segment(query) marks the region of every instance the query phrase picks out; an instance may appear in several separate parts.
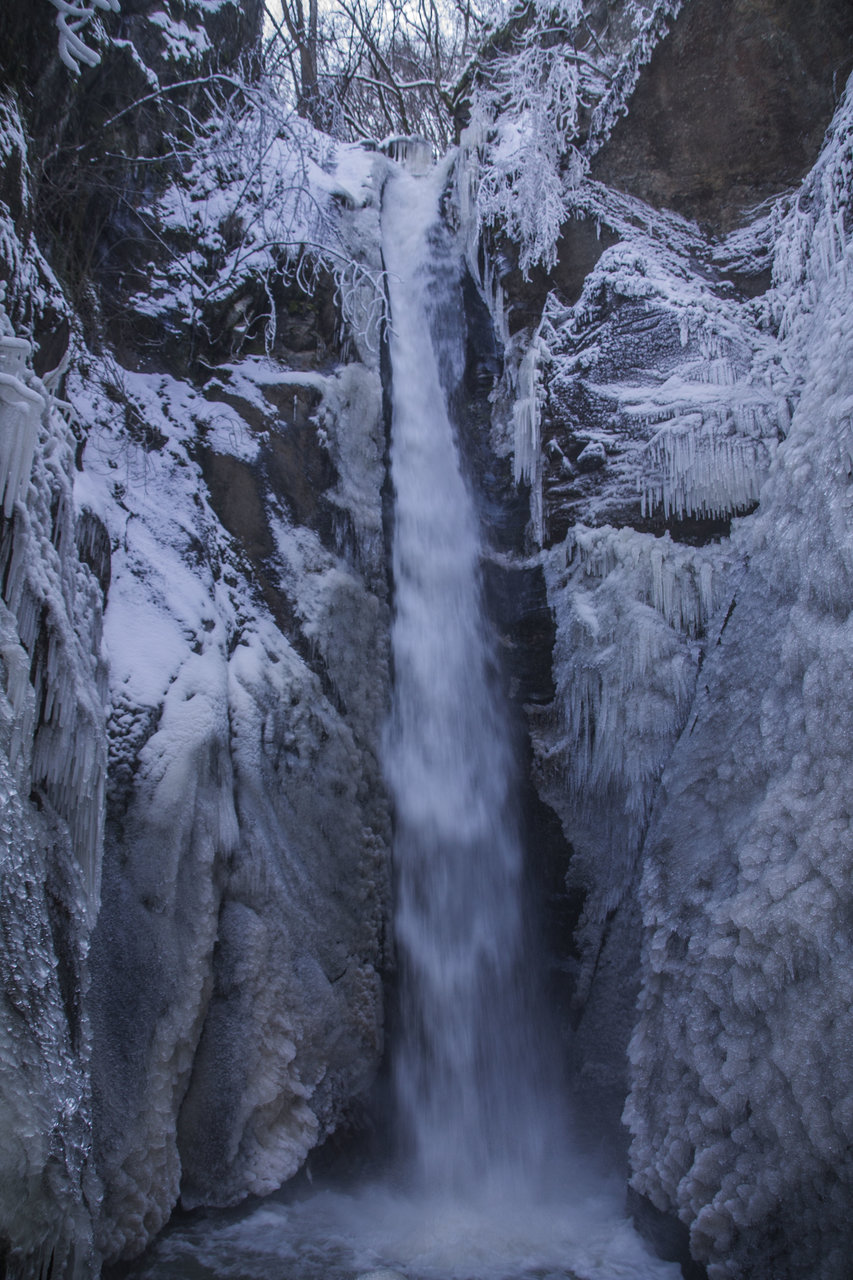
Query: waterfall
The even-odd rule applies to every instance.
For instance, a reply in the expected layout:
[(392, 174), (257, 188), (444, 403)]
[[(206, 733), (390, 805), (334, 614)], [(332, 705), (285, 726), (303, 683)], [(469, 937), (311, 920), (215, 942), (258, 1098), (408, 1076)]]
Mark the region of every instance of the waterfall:
[(383, 202), (383, 252), (388, 278), (393, 405), (391, 475), (395, 495), (393, 549), (395, 616), (392, 632), (395, 697), (385, 745), (386, 771), (396, 811), (395, 856), (398, 886), (395, 920), (401, 968), (400, 1040), (395, 1055), (395, 1080), (402, 1132), (415, 1178), (423, 1187), (467, 1190), (494, 1177), (528, 1180), (541, 1161), (544, 1132), (558, 1119), (556, 1104), (543, 1125), (542, 1076), (524, 981), (522, 855), (513, 791), (516, 776), (508, 720), (499, 697), (490, 638), (483, 615), (480, 576), (480, 535), (473, 500), (465, 481), (447, 398), (462, 370), (463, 334), (458, 331), (461, 261), (437, 210), (448, 167), (443, 165), (420, 177), (401, 169), (386, 184)]
[(383, 254), (387, 271), (392, 402), (391, 478), (393, 483), (394, 695), (383, 746), (386, 775), (396, 808), (396, 936), (401, 970), (399, 1034), (392, 1046), (400, 1153), (377, 1182), (319, 1187), (293, 1198), (271, 1198), (242, 1214), (204, 1217), (168, 1231), (131, 1275), (134, 1280), (224, 1280), (231, 1275), (256, 1280), (285, 1273), (291, 1280), (680, 1280), (680, 1267), (652, 1258), (624, 1216), (624, 1187), (619, 1177), (609, 1178), (575, 1148), (543, 1045), (541, 1007), (534, 1000), (516, 786), (511, 727), (500, 693), (493, 645), (482, 605), (480, 531), (448, 405), (464, 374), (464, 324), (461, 299), (462, 252), (439, 212), (454, 156), (429, 169), (416, 148), (414, 170), (404, 168), (406, 147), (398, 140), (382, 200)]

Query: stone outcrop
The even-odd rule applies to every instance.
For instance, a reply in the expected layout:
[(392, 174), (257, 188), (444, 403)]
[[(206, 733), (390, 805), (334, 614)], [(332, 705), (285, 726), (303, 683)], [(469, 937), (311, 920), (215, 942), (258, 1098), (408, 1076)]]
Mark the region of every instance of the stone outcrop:
[(806, 11), (793, 0), (690, 0), (640, 75), (627, 111), (592, 161), (591, 175), (658, 208), (670, 209), (692, 219), (713, 234), (723, 235), (742, 223), (759, 204), (799, 185), (813, 163), (853, 65), (850, 10), (845, 0), (819, 0)]

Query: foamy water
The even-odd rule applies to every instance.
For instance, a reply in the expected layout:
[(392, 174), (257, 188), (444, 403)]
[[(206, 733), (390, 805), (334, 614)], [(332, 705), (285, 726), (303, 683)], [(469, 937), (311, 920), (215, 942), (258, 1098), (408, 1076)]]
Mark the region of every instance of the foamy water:
[(651, 1258), (628, 1221), (613, 1211), (619, 1187), (599, 1184), (595, 1191), (576, 1186), (555, 1187), (553, 1199), (535, 1204), (514, 1199), (406, 1196), (383, 1186), (369, 1186), (350, 1194), (325, 1190), (288, 1205), (270, 1201), (243, 1216), (203, 1216), (162, 1238), (143, 1264), (133, 1270), (134, 1280), (355, 1280), (373, 1271), (390, 1270), (411, 1280), (680, 1280), (680, 1267)]

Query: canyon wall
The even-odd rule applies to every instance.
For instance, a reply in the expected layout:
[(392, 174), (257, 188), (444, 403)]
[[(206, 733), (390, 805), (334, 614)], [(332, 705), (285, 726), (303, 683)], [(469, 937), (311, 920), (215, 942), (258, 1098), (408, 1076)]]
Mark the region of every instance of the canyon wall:
[[(849, 615), (848, 577), (850, 137), (853, 22), (847, 6), (828, 3), (804, 22), (785, 4), (693, 2), (670, 16), (666, 34), (640, 69), (623, 114), (586, 144), (587, 172), (568, 197), (575, 216), (562, 227), (554, 268), (533, 267), (525, 281), (509, 252), (503, 279), (511, 371), (494, 430), (495, 448), (521, 455), (532, 490), (531, 518), (556, 624), (553, 702), (528, 706), (538, 791), (560, 815), (572, 852), (565, 881), (575, 902), (574, 955), (566, 980), (566, 1040), (584, 1113), (619, 1139), (620, 1116), (631, 1132), (630, 1177), (637, 1216), (674, 1257), (690, 1252), (715, 1276), (843, 1276), (849, 1249), (848, 1078), (842, 1039), (849, 1034), (845, 977), (849, 798), (842, 761), (850, 751), (843, 659)], [(534, 408), (520, 435), (519, 394)]]
[[(36, 34), (26, 5), (4, 13), (7, 84), (4, 94), (3, 316), (4, 508), (4, 946), (4, 1131), (17, 1136), (4, 1159), (0, 1238), (10, 1274), (39, 1274), (52, 1256), (54, 1275), (140, 1252), (177, 1205), (225, 1204), (279, 1187), (369, 1087), (382, 1053), (390, 816), (377, 758), (388, 688), (388, 609), (382, 513), (385, 444), (376, 324), (377, 217), (371, 155), (339, 183), (327, 141), (259, 98), (231, 101), (260, 33), (260, 6), (225, 4), (127, 4), (85, 34), (101, 60), (74, 79), (59, 62), (49, 6)], [(349, 276), (299, 249), (314, 233), (349, 265)], [(267, 147), (267, 167), (258, 172), (252, 147)]]

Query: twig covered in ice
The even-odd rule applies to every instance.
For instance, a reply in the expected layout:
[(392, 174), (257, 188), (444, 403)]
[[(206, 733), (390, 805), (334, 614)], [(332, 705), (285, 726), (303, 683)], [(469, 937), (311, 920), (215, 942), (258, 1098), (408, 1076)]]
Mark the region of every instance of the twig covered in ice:
[(57, 10), (56, 23), (59, 33), (59, 57), (73, 74), (78, 75), (83, 64), (94, 68), (100, 61), (100, 54), (85, 42), (80, 33), (96, 15), (97, 10), (119, 13), (120, 9), (120, 0), (91, 0), (87, 3), (76, 3), (72, 0), (49, 0)]

